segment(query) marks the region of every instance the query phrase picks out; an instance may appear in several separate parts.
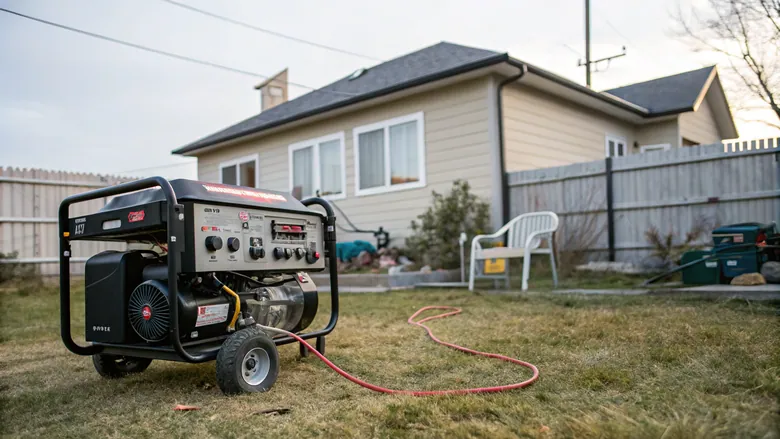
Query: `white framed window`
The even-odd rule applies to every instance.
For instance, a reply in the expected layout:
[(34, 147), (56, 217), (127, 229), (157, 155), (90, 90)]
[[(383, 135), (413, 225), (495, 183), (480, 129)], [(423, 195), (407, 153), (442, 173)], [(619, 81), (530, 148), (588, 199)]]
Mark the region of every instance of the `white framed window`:
[(290, 191), (295, 197), (302, 199), (318, 195), (327, 199), (342, 199), (346, 197), (345, 153), (344, 148), (344, 133), (340, 132), (290, 145), (288, 149), (289, 161), (289, 183)]
[(358, 196), (422, 187), (426, 186), (425, 164), (424, 116), (422, 112), (412, 114), (352, 129), (355, 160), (355, 191)]
[(655, 151), (665, 151), (670, 149), (671, 148), (671, 144), (665, 143), (667, 144), (659, 144), (647, 145), (641, 146), (640, 151), (642, 153), (650, 152)]
[(234, 185), (250, 187), (258, 187), (259, 179), (259, 158), (258, 154), (255, 154), (220, 163), (220, 183)]
[(617, 136), (607, 134), (605, 138), (605, 157), (616, 157), (625, 156), (627, 153), (627, 143), (625, 138)]

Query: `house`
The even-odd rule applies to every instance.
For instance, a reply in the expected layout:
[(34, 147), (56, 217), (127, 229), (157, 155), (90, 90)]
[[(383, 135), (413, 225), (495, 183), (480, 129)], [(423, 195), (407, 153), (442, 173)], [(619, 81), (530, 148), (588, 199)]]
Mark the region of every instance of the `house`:
[(505, 172), (563, 165), (602, 158), (718, 141), (738, 136), (715, 66), (601, 92), (595, 91), (502, 53), (443, 42), (366, 69), (361, 69), (323, 88), (266, 109), (259, 114), (173, 151), (177, 154), (198, 157), (198, 176), (201, 180), (287, 191), (303, 197), (318, 194), (335, 202), (356, 226), (367, 229), (382, 226), (390, 232), (396, 246), (409, 232), (409, 222), (430, 205), (431, 191), (448, 192), (454, 179), (468, 179), (475, 193), (490, 200), (493, 226), (504, 223), (508, 214), (505, 185)]

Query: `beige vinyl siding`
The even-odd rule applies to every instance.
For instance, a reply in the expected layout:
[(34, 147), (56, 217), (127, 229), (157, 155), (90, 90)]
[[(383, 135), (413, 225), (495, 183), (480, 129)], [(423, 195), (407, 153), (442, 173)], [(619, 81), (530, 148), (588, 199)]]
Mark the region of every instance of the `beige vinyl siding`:
[(640, 146), (663, 144), (670, 144), (673, 148), (679, 146), (679, 127), (678, 118), (676, 117), (670, 120), (653, 123), (645, 125), (638, 125), (636, 131), (636, 140)]
[(722, 139), (710, 105), (706, 97), (696, 111), (684, 113), (680, 116), (680, 126), (681, 136), (700, 144), (710, 144), (720, 142)]
[(506, 170), (514, 171), (558, 166), (605, 158), (605, 136), (610, 135), (622, 137), (626, 139), (626, 153), (631, 154), (634, 137), (634, 128), (629, 124), (618, 121), (614, 118), (591, 109), (579, 106), (538, 90), (523, 86), (521, 81), (519, 85), (505, 87), (502, 96)]
[[(219, 182), (219, 163), (232, 159), (257, 153), (259, 157), (259, 188), (289, 192), (289, 170), (288, 145), (306, 140), (343, 131), (345, 140), (346, 186), (347, 198), (335, 202), (359, 228), (372, 229), (382, 226), (389, 231), (393, 239), (409, 236), (409, 222), (425, 210), (431, 203), (431, 191), (448, 192), (454, 179), (467, 179), (476, 193), (488, 200), (491, 194), (491, 176), (489, 146), (487, 105), (489, 89), (488, 77), (456, 84), (300, 127), (198, 156), (198, 179)], [(424, 112), (426, 166), (426, 187), (373, 195), (355, 196), (355, 156), (352, 128), (410, 114)], [(360, 239), (374, 242), (372, 235), (360, 234), (346, 236), (340, 231), (339, 240)], [(404, 242), (400, 239), (390, 244), (401, 246)]]

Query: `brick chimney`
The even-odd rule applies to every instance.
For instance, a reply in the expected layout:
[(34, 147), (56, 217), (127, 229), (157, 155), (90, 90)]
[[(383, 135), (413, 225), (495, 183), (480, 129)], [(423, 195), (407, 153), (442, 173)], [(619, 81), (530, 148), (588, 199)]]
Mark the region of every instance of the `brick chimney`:
[(255, 86), (255, 89), (260, 91), (261, 101), (261, 111), (267, 110), (285, 102), (288, 100), (288, 88), (287, 80), (288, 70), (285, 68), (284, 70)]

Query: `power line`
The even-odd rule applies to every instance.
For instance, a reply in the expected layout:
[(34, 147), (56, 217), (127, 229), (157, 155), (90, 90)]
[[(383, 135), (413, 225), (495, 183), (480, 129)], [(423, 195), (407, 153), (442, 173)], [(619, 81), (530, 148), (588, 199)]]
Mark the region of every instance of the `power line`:
[[(219, 69), (257, 78), (266, 79), (271, 77), (267, 75), (264, 75), (211, 62), (160, 50), (91, 32), (75, 28), (61, 24), (34, 17), (0, 7), (0, 11), (4, 12), (44, 24), (99, 39), (115, 43), (121, 45), (189, 62)], [(353, 96), (354, 94), (350, 93), (319, 89), (290, 81), (283, 81), (290, 85), (321, 92), (335, 94)]]
[(573, 48), (569, 45), (565, 43), (561, 43), (561, 45), (569, 50), (574, 53), (581, 57), (582, 56), (580, 52)]
[(600, 14), (600, 16), (605, 22), (616, 34), (622, 38), (631, 45), (635, 50), (638, 46), (629, 38), (624, 34), (614, 25), (606, 18), (606, 14), (604, 12), (600, 7), (596, 6), (596, 8)]
[(278, 37), (324, 49), (340, 53), (358, 57), (374, 61), (384, 61), (378, 58), (342, 49), (284, 34), (278, 32), (263, 28), (244, 22), (220, 15), (172, 0), (161, 0), (161, 1), (195, 12), (233, 24)]

